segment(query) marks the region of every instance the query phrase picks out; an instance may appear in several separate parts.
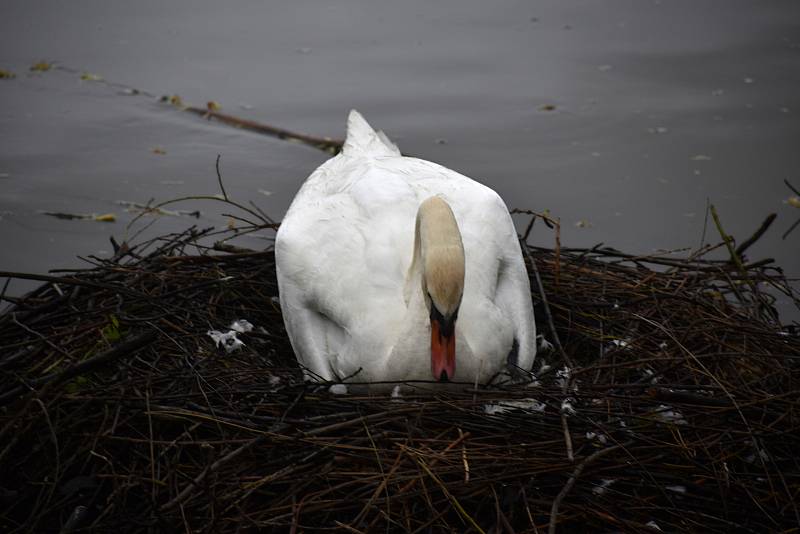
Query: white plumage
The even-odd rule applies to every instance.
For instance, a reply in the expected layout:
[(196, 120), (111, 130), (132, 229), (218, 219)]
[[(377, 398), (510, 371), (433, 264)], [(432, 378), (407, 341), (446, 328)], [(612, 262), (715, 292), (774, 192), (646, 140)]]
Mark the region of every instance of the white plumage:
[(410, 271), (415, 245), (415, 221), (422, 202), (435, 195), (449, 204), (461, 234), (464, 253), (463, 293), (455, 325), (456, 366), (451, 381), (482, 382), (507, 369), (507, 362), (530, 371), (536, 354), (535, 329), (528, 278), (514, 226), (504, 202), (493, 190), (435, 163), (403, 156), (382, 132), (375, 132), (358, 112), (351, 110), (343, 152), (321, 165), (304, 183), (290, 207), (277, 233), (275, 249), (281, 306), (289, 338), (308, 379), (338, 380), (347, 377), (356, 382), (432, 380), (430, 302)]

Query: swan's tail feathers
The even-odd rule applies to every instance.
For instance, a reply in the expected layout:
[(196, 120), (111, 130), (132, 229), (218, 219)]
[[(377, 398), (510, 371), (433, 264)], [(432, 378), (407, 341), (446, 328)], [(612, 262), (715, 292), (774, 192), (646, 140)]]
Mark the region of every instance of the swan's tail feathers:
[(392, 142), (386, 134), (382, 130), (378, 130), (376, 133), (379, 139), (384, 145), (387, 148), (395, 155), (400, 156), (402, 155), (400, 150), (396, 144)]
[(397, 146), (389, 140), (387, 136), (381, 131), (375, 131), (358, 111), (351, 110), (348, 117), (347, 126), (347, 134), (343, 149), (343, 152), (348, 155), (354, 155), (356, 154), (374, 156), (399, 156), (401, 154)]

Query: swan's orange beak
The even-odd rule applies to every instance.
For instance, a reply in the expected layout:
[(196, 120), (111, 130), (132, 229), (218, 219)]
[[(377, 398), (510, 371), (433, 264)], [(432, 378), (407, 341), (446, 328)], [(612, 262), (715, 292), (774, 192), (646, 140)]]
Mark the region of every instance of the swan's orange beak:
[(455, 369), (455, 337), (454, 320), (450, 321), (444, 320), (444, 324), (437, 318), (431, 318), (431, 368), (434, 379), (441, 381), (448, 381), (454, 377)]

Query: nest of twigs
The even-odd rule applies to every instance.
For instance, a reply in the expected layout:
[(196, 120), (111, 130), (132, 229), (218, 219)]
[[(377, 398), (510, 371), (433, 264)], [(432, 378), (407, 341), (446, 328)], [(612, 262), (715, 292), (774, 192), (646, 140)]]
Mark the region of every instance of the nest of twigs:
[[(525, 246), (539, 329), (555, 347), (536, 358), (536, 384), (464, 384), (460, 390), (400, 397), (335, 395), (325, 386), (304, 385), (285, 333), (278, 304), (273, 252), (202, 246), (205, 232), (194, 230), (119, 249), (114, 257), (88, 269), (40, 279), (46, 283), (11, 306), (0, 319), (0, 531), (188, 531), (221, 532), (258, 529), (268, 532), (532, 532), (559, 531), (672, 532), (790, 531), (798, 529), (800, 490), (800, 339), (796, 330), (778, 323), (769, 295), (779, 291), (798, 301), (778, 271), (759, 264), (691, 258), (633, 257), (609, 249), (555, 250)], [(229, 353), (207, 334), (242, 318), (256, 327), (237, 336), (245, 346)]]

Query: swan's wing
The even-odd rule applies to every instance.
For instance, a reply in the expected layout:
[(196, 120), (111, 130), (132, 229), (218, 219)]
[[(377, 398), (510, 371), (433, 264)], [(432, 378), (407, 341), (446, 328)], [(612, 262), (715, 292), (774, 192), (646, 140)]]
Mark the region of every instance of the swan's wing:
[(522, 369), (530, 370), (534, 362), (536, 351), (536, 332), (531, 299), (530, 286), (515, 227), (505, 204), (496, 192), (477, 183), (478, 188), (472, 187), (462, 193), (471, 197), (455, 204), (470, 210), (456, 215), (462, 230), (462, 236), (469, 261), (465, 290), (477, 298), (467, 304), (475, 308), (471, 311), (475, 317), (483, 316), (484, 323), (472, 327), (483, 329), (484, 346), (508, 346), (510, 351), (514, 341), (517, 346), (516, 361), (509, 361)]
[[(356, 234), (342, 233), (336, 222), (337, 203), (341, 216), (350, 212), (346, 197), (314, 199), (303, 203), (295, 202), (279, 228), (275, 243), (276, 267), (281, 305), (287, 331), (298, 359), (311, 372), (312, 378), (334, 380), (334, 373), (329, 361), (344, 341), (346, 323), (342, 317), (334, 317), (326, 302), (333, 300), (331, 292), (324, 289), (331, 281), (328, 274), (341, 269), (330, 243), (335, 243), (339, 251), (350, 256), (358, 256), (363, 248)], [(348, 273), (342, 273), (342, 284)], [(332, 218), (334, 225), (326, 224)]]
[(412, 189), (404, 180), (364, 162), (334, 158), (321, 167), (304, 184), (283, 221), (276, 238), (276, 262), (281, 302), (288, 332), (295, 352), (306, 367), (326, 379), (346, 375), (365, 365), (363, 358), (379, 358), (384, 355), (405, 312), (402, 289), (413, 249), (414, 211), (416, 203)]
[(501, 267), (499, 271), (494, 301), (499, 308), (506, 311), (508, 316), (514, 327), (518, 348), (516, 362), (509, 362), (526, 371), (530, 371), (533, 366), (536, 354), (536, 329), (532, 306), (530, 284), (528, 275), (522, 255), (520, 245), (513, 222), (504, 205), (505, 223), (510, 229), (502, 241), (502, 254)]

